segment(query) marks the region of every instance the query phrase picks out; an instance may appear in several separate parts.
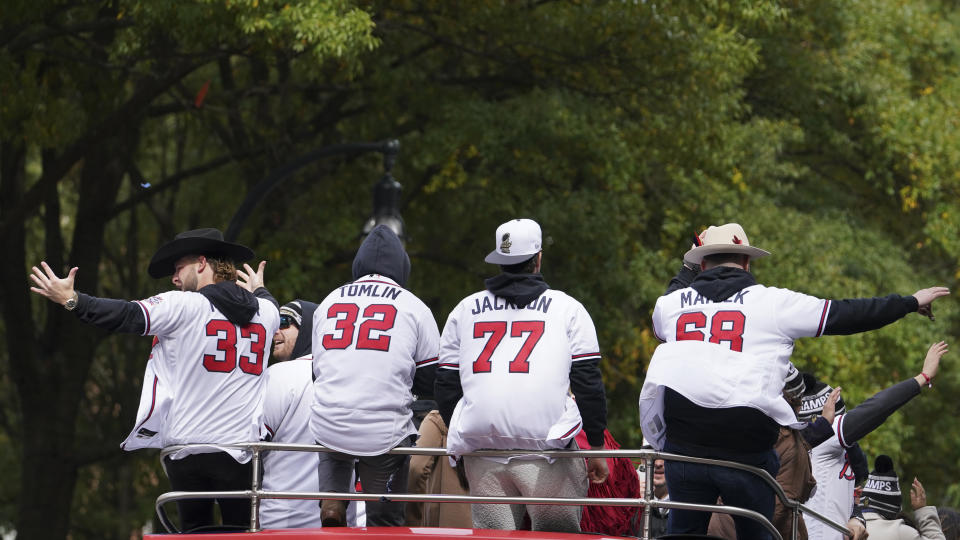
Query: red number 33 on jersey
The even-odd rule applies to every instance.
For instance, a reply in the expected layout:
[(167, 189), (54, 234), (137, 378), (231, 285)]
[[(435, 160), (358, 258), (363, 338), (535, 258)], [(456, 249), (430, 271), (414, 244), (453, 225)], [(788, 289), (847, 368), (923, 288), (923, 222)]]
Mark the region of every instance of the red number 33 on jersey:
[[(742, 352), (743, 346), (743, 336), (745, 325), (745, 315), (739, 311), (718, 311), (712, 317), (708, 325), (708, 316), (703, 312), (691, 312), (682, 314), (677, 320), (676, 335), (676, 341), (692, 340), (697, 341), (707, 341), (717, 344), (727, 343), (732, 351)], [(709, 338), (704, 332), (709, 326)]]

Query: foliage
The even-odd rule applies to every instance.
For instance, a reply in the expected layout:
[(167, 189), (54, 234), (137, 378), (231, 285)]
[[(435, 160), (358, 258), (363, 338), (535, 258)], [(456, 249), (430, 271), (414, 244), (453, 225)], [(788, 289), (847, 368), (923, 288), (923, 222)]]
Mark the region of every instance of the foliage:
[[(266, 0), (59, 2), (7, 2), (0, 16), (0, 234), (8, 246), (22, 246), (23, 271), (44, 256), (61, 267), (81, 261), (81, 290), (105, 296), (144, 297), (167, 285), (145, 279), (143, 271), (155, 247), (186, 227), (226, 225), (250, 186), (298, 156), (332, 143), (400, 138), (402, 146), (395, 174), (404, 186), (403, 212), (413, 266), (410, 287), (430, 305), (441, 327), (449, 310), (496, 270), (482, 262), (498, 223), (521, 215), (539, 220), (545, 233), (544, 279), (584, 302), (600, 333), (612, 433), (626, 446), (639, 446), (635, 399), (655, 343), (649, 314), (694, 234), (709, 224), (739, 221), (756, 244), (775, 253), (753, 267), (759, 281), (827, 298), (906, 294), (937, 283), (956, 287), (960, 242), (957, 48), (960, 44), (956, 6), (935, 2), (805, 0), (676, 2), (480, 1), (455, 3), (427, 0), (298, 2)], [(54, 373), (68, 364), (60, 347), (89, 340), (88, 368), (56, 382), (65, 404), (45, 413), (77, 431), (70, 444), (94, 449), (75, 462), (78, 477), (68, 526), (72, 537), (129, 537), (150, 517), (151, 502), (164, 482), (153, 456), (121, 455), (116, 446), (132, 423), (147, 343), (71, 326), (58, 309), (33, 298), (29, 329), (10, 313), (0, 327), (8, 347), (0, 353), (1, 442), (12, 442), (19, 457), (28, 443), (17, 440), (29, 410), (28, 362)], [(263, 200), (239, 238), (268, 260), (267, 282), (280, 302), (296, 297), (315, 300), (348, 278), (361, 223), (370, 214), (370, 186), (383, 171), (378, 155), (330, 157), (299, 170)], [(917, 372), (929, 343), (952, 336), (960, 320), (955, 300), (937, 303), (935, 323), (914, 316), (871, 334), (798, 341), (793, 361), (843, 389), (850, 405)], [(862, 442), (869, 456), (890, 453), (905, 477), (919, 476), (936, 505), (960, 505), (956, 412), (950, 396), (960, 385), (949, 355), (935, 385)], [(17, 493), (9, 483), (0, 489), (0, 525), (13, 525)], [(22, 293), (22, 281), (5, 278), (0, 298), (6, 313)], [(0, 470), (35, 476), (4, 454)], [(87, 201), (101, 188), (95, 213)], [(102, 218), (102, 231), (86, 232)]]

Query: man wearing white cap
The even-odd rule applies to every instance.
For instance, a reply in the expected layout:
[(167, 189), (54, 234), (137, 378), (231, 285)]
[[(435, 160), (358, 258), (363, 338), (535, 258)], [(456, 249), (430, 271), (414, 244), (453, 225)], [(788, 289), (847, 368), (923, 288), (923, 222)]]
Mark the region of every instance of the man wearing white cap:
[[(759, 467), (776, 476), (780, 463), (773, 449), (781, 425), (802, 427), (781, 394), (795, 338), (857, 333), (880, 328), (914, 311), (932, 317), (930, 302), (950, 292), (942, 286), (919, 290), (912, 296), (893, 296), (848, 300), (826, 300), (789, 290), (759, 285), (749, 271), (752, 260), (770, 253), (750, 245), (745, 230), (737, 223), (708, 227), (684, 257), (684, 267), (657, 302), (653, 316), (654, 331), (663, 344), (656, 348), (640, 396), (641, 426), (645, 437), (658, 449), (689, 456), (728, 460)], [(754, 475), (728, 468), (668, 461), (666, 470), (669, 493), (674, 501), (713, 504), (720, 494), (726, 504), (754, 510), (770, 519), (774, 509), (774, 492)], [(709, 513), (673, 510), (667, 532), (702, 534), (706, 531)], [(746, 518), (734, 518), (740, 538), (769, 538), (766, 529)]]
[[(582, 425), (592, 449), (603, 449), (607, 405), (599, 365), (601, 356), (593, 322), (583, 305), (563, 292), (548, 287), (541, 274), (541, 228), (530, 219), (514, 219), (496, 229), (495, 248), (484, 260), (501, 266), (502, 273), (485, 281), (486, 289), (468, 296), (453, 309), (442, 332), (435, 393), (442, 419), (449, 425), (447, 448), (453, 456), (481, 449), (510, 450), (549, 450), (577, 448), (573, 440)], [(464, 457), (466, 473), (472, 495), (586, 497), (588, 479), (601, 484), (609, 474), (605, 458), (582, 459), (529, 456), (492, 458)], [(473, 504), (474, 527), (500, 529), (519, 529), (525, 511), (530, 516), (532, 530), (579, 532), (581, 507), (577, 506)]]

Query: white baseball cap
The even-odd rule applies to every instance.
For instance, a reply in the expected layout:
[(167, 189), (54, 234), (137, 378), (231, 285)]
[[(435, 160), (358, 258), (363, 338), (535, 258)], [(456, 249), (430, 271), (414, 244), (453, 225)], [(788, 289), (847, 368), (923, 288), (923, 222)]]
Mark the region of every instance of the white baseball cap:
[(510, 265), (524, 262), (541, 251), (542, 247), (542, 239), (541, 228), (535, 221), (528, 219), (514, 219), (502, 224), (497, 228), (495, 240), (496, 248), (487, 255), (484, 260), (488, 263), (504, 265)]

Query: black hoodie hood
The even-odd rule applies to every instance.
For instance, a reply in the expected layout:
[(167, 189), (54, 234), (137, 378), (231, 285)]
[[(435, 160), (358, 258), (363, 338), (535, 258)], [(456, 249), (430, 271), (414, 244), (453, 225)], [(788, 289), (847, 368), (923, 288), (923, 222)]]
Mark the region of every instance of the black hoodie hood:
[(318, 306), (317, 304), (303, 300), (297, 299), (301, 307), (302, 313), (298, 336), (291, 353), (290, 359), (296, 359), (312, 353), (312, 336), (313, 316)]
[(699, 273), (690, 286), (700, 294), (715, 302), (721, 302), (745, 288), (756, 284), (755, 277), (744, 269), (724, 266), (719, 266)]
[(352, 275), (354, 280), (369, 274), (379, 274), (391, 278), (401, 286), (405, 287), (409, 277), (411, 264), (408, 256), (400, 240), (392, 230), (385, 225), (377, 225), (369, 234), (358, 250), (352, 265)]
[(259, 310), (259, 304), (257, 298), (250, 292), (231, 281), (224, 281), (202, 287), (198, 292), (204, 296), (221, 312), (226, 316), (229, 321), (235, 324), (244, 325), (250, 322)]
[(494, 295), (505, 299), (518, 307), (525, 306), (538, 297), (550, 287), (543, 279), (542, 274), (517, 274), (505, 272), (484, 281), (486, 289)]

